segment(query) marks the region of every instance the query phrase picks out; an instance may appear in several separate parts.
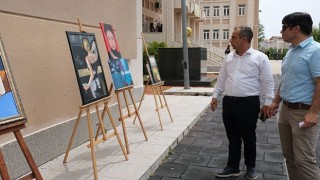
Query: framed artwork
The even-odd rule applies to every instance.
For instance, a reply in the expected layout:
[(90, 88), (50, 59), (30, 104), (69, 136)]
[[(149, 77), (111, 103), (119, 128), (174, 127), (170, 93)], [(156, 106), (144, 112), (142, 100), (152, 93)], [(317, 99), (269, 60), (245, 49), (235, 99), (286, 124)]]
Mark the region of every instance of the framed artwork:
[(107, 86), (103, 69), (101, 63), (98, 48), (96, 42), (95, 35), (92, 33), (74, 32), (70, 32), (66, 32), (73, 61), (74, 67), (81, 96), (83, 105), (93, 102), (105, 97), (110, 96), (107, 90)]
[(151, 82), (156, 83), (161, 82), (161, 79), (158, 67), (157, 68), (157, 64), (154, 56), (149, 56), (148, 60), (149, 60), (150, 71), (151, 73), (149, 75), (151, 79)]
[(110, 70), (112, 77), (113, 82), (115, 89), (116, 90), (117, 90), (133, 85), (133, 82), (131, 74), (129, 70), (129, 67), (126, 59), (120, 58), (122, 59), (109, 59), (108, 63), (110, 68)]
[(4, 47), (0, 35), (0, 130), (9, 127), (13, 126), (16, 124), (21, 124), (26, 122), (26, 117), (19, 97), (11, 71), (10, 67), (9, 62), (6, 56)]
[(112, 25), (108, 24), (106, 24), (100, 23), (100, 25), (104, 39), (106, 47), (109, 57), (109, 59), (121, 59), (121, 54), (119, 48), (119, 47), (116, 36), (115, 31)]

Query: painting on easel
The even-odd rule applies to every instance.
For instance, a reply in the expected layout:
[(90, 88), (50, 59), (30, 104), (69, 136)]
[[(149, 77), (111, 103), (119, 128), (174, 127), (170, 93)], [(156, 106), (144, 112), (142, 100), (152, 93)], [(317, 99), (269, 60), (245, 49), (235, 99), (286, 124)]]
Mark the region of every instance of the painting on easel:
[(149, 56), (148, 61), (149, 59), (149, 64), (148, 62), (150, 70), (149, 72), (148, 70), (149, 74), (152, 84), (156, 83), (161, 82), (161, 80), (159, 70), (157, 66), (157, 64), (154, 56)]
[(18, 95), (17, 89), (16, 89), (13, 77), (11, 73), (10, 66), (7, 58), (5, 52), (2, 41), (0, 36), (0, 130), (4, 128), (4, 127), (16, 122), (22, 122), (20, 121), (26, 122), (26, 118), (24, 113), (23, 108)]
[(125, 87), (133, 85), (132, 77), (129, 68), (127, 61), (127, 59), (121, 58), (121, 54), (119, 48), (119, 47), (113, 26), (109, 24), (106, 24), (100, 23), (100, 25), (103, 35), (106, 47), (109, 57), (108, 63), (112, 77), (113, 82), (114, 84), (115, 90), (118, 90)]
[(107, 90), (107, 86), (104, 74), (99, 55), (98, 48), (96, 42), (94, 33), (70, 32), (66, 32), (67, 34), (70, 49), (77, 78), (83, 105), (90, 103), (105, 97), (110, 96)]

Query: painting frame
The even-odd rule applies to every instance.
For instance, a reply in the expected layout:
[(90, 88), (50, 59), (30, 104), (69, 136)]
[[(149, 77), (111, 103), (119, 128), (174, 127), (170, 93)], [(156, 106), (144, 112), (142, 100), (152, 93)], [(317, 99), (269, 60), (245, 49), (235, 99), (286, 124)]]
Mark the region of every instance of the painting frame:
[(82, 106), (96, 101), (106, 97), (110, 96), (108, 90), (107, 83), (101, 61), (98, 48), (96, 41), (95, 35), (94, 33), (80, 32), (76, 32), (66, 31), (66, 33), (70, 50), (73, 63), (76, 76), (81, 97), (82, 101)]
[(26, 115), (18, 92), (14, 78), (12, 73), (10, 64), (6, 54), (2, 39), (0, 34), (0, 82), (1, 86), (0, 95), (0, 130), (19, 125), (26, 123), (27, 121)]
[(156, 60), (155, 61), (155, 56), (149, 55), (148, 58), (148, 64), (150, 69), (150, 73), (149, 75), (151, 79), (151, 83), (154, 84), (161, 82), (162, 82)]

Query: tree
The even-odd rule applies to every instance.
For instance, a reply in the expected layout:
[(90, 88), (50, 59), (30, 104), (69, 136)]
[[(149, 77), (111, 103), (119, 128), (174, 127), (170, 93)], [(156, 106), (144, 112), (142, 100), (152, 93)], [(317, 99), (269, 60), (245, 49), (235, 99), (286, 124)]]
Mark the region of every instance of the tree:
[(264, 40), (265, 38), (264, 30), (264, 26), (261, 24), (260, 23), (259, 21), (258, 37), (258, 46), (260, 50), (260, 42)]
[(320, 42), (320, 24), (319, 22), (318, 27), (314, 26), (313, 29), (312, 34), (311, 34), (313, 37), (315, 41)]
[[(158, 48), (163, 48), (167, 47), (167, 44), (164, 42), (158, 42), (154, 41), (150, 43), (147, 43), (148, 53), (149, 55), (153, 55), (155, 58), (157, 65), (158, 63)], [(145, 64), (147, 63), (148, 59), (147, 53), (146, 52), (144, 48), (143, 53), (143, 74), (145, 75), (149, 74), (148, 73), (146, 69)]]

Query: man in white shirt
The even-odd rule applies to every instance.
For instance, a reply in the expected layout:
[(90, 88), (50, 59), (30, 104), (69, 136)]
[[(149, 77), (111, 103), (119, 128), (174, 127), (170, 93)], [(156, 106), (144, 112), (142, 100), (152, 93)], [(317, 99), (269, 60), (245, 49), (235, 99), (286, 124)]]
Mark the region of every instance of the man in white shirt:
[[(241, 152), (242, 140), (244, 145), (244, 152), (245, 164), (247, 167), (247, 179), (256, 179), (257, 175), (255, 170), (256, 152), (256, 125), (259, 114), (259, 112), (266, 114), (268, 107), (271, 103), (274, 96), (274, 82), (268, 57), (264, 54), (256, 50), (251, 47), (251, 40), (253, 36), (252, 28), (245, 26), (239, 26), (234, 29), (230, 42), (235, 52), (228, 54), (221, 68), (213, 94), (211, 105), (212, 112), (217, 108), (218, 101), (217, 99), (220, 94), (224, 93), (223, 102), (223, 108), (222, 117), (229, 143), (229, 153), (227, 167), (221, 172), (216, 174), (217, 177), (224, 177), (239, 176), (240, 174), (239, 165), (241, 157)], [(263, 105), (260, 110), (260, 95), (262, 97)]]

